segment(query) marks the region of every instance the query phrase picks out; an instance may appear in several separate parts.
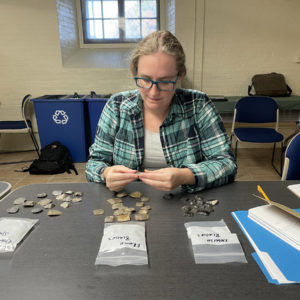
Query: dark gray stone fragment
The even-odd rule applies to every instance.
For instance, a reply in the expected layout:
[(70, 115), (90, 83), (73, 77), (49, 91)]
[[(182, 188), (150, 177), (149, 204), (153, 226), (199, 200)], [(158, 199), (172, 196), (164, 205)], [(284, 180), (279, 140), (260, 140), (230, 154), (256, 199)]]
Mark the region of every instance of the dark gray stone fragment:
[(37, 198), (46, 198), (47, 196), (47, 194), (45, 193), (39, 193), (38, 195), (37, 193)]
[(219, 202), (217, 199), (210, 199), (205, 202), (213, 206), (217, 205)]
[(44, 210), (43, 209), (42, 207), (36, 207), (34, 208), (30, 211), (34, 214), (40, 213)]
[(203, 199), (201, 196), (197, 195), (195, 195), (194, 198), (196, 201), (202, 201)]
[(15, 205), (11, 207), (6, 210), (9, 214), (14, 214), (18, 212), (19, 210), (19, 206), (17, 205)]
[(169, 194), (165, 194), (163, 197), (163, 199), (168, 200), (170, 200), (175, 197), (174, 196), (172, 193), (168, 193)]
[(187, 212), (183, 214), (185, 215), (183, 216), (192, 217), (194, 216), (194, 214), (190, 212)]
[(199, 211), (198, 214), (200, 215), (204, 215), (205, 216), (209, 215), (209, 213), (205, 211)]
[(57, 196), (63, 193), (63, 191), (59, 190), (54, 190), (53, 192), (52, 190), (52, 195)]

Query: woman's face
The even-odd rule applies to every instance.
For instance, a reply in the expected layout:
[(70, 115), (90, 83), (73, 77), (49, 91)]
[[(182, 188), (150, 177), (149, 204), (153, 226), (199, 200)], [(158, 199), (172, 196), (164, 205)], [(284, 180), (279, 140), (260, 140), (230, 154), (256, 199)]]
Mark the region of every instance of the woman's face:
[[(144, 55), (139, 58), (138, 64), (137, 77), (141, 77), (149, 79), (156, 81), (175, 81), (178, 73), (176, 66), (176, 61), (174, 56), (160, 52), (148, 55)], [(153, 111), (165, 111), (170, 107), (172, 99), (176, 89), (174, 85), (174, 89), (170, 91), (160, 91), (154, 83), (153, 86), (149, 89), (140, 88), (140, 92), (144, 103), (144, 108)], [(179, 84), (182, 78), (181, 76), (178, 76), (177, 85)]]

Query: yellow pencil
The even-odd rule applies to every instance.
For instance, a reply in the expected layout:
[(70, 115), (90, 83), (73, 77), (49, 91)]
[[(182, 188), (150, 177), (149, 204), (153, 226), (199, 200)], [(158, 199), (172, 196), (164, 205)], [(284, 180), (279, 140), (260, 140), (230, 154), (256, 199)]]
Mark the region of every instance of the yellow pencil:
[(269, 203), (270, 203), (270, 200), (266, 194), (263, 190), (261, 186), (259, 185), (258, 184), (257, 189), (263, 196), (265, 200)]

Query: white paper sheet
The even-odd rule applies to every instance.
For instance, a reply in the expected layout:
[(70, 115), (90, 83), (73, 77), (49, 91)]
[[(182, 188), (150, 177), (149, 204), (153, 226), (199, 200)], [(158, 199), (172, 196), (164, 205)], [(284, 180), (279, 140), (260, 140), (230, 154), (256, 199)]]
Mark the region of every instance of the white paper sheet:
[(252, 220), (272, 233), (290, 245), (300, 251), (300, 220), (275, 206), (271, 205), (265, 205), (249, 209), (248, 213), (248, 217)]

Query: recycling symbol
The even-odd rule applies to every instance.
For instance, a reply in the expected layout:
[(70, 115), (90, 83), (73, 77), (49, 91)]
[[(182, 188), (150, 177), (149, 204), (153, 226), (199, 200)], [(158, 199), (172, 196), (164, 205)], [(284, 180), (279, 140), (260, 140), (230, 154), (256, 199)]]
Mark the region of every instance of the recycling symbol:
[(56, 110), (53, 116), (52, 117), (52, 118), (56, 124), (60, 124), (64, 125), (67, 124), (69, 118), (65, 111), (61, 110)]

